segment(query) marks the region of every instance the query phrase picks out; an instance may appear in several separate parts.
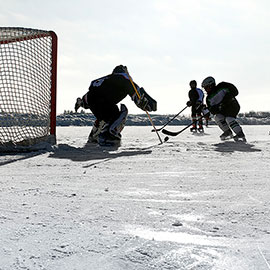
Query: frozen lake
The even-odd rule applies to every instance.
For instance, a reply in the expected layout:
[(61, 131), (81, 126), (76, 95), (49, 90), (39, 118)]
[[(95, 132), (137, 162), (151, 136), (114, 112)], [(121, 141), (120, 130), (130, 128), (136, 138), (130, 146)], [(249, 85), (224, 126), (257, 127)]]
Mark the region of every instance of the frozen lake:
[[(170, 137), (169, 141), (161, 145), (156, 134), (151, 132), (151, 127), (126, 126), (123, 132), (122, 145), (117, 149), (104, 148), (85, 144), (91, 127), (57, 127), (57, 146), (55, 151), (0, 155), (0, 243), (0, 270), (16, 269), (107, 270), (172, 270), (187, 269), (265, 270), (270, 268), (270, 126), (242, 126), (249, 143), (221, 142), (219, 139), (220, 131), (215, 125), (205, 129), (205, 135), (192, 135), (188, 130), (176, 137)], [(179, 130), (184, 127), (165, 127), (171, 130)]]

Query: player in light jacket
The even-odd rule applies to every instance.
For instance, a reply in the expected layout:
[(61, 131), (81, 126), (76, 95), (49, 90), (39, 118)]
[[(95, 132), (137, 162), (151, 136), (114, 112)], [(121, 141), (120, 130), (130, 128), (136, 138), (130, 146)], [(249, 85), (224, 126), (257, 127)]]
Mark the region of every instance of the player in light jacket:
[[(190, 89), (188, 94), (189, 98), (189, 101), (187, 102), (187, 106), (191, 106), (191, 115), (193, 123), (191, 129), (189, 130), (193, 131), (197, 131), (197, 120), (198, 122), (198, 130), (199, 132), (203, 132), (203, 121), (201, 117), (202, 116), (202, 112), (204, 96), (202, 89), (198, 88), (197, 87), (197, 83), (195, 80), (191, 80), (193, 81), (190, 81), (190, 85), (191, 89)], [(198, 120), (199, 118), (199, 122)]]
[[(242, 129), (236, 119), (238, 114), (240, 110), (240, 106), (236, 98), (238, 94), (238, 90), (233, 84), (226, 82), (221, 82), (216, 85), (215, 79), (211, 76), (204, 79), (202, 83), (202, 86), (205, 90), (207, 92), (206, 103), (210, 112), (214, 115), (214, 119), (217, 124), (223, 132), (220, 137), (222, 141), (233, 137), (236, 141), (240, 140), (242, 141), (246, 141), (246, 139)], [(236, 134), (233, 136), (233, 132)]]

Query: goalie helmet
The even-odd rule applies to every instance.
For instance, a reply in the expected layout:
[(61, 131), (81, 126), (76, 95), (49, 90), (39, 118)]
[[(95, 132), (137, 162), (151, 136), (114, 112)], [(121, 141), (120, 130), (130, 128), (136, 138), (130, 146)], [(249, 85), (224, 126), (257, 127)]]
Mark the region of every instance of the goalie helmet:
[(213, 77), (209, 76), (210, 77), (205, 78), (202, 83), (201, 85), (204, 89), (205, 88), (210, 86), (211, 87), (216, 85), (215, 80)]
[(120, 66), (117, 66), (114, 68), (112, 73), (114, 74), (115, 73), (126, 73), (127, 69), (127, 67), (122, 65), (118, 65)]

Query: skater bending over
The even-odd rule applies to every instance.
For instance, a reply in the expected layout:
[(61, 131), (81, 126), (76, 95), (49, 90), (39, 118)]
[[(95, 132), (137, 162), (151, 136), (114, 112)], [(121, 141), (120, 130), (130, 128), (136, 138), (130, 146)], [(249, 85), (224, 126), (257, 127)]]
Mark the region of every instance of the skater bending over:
[(121, 132), (123, 129), (127, 118), (128, 110), (124, 104), (120, 104), (120, 111), (117, 105), (120, 101), (122, 101), (128, 94), (131, 98), (140, 109), (148, 111), (157, 111), (157, 102), (149, 96), (143, 88), (140, 88), (135, 82), (134, 84), (139, 94), (140, 99), (134, 89), (127, 73), (127, 67), (120, 65), (115, 67), (112, 73), (108, 75), (92, 81), (89, 87), (89, 91), (81, 98), (77, 98), (75, 106), (75, 111), (77, 112), (79, 108), (90, 109), (96, 118), (96, 120), (89, 135), (88, 142), (96, 142), (102, 145), (118, 145), (121, 139)]
[(186, 104), (190, 107), (191, 105), (191, 111), (192, 123), (191, 131), (197, 131), (197, 121), (198, 123), (198, 130), (199, 132), (203, 132), (203, 127), (202, 112), (204, 95), (203, 91), (199, 88), (197, 88), (197, 83), (195, 80), (191, 80), (193, 81), (190, 81), (190, 85), (191, 89), (190, 89), (188, 94), (189, 98), (189, 100)]
[[(202, 81), (202, 86), (207, 93), (206, 101), (209, 111), (214, 115), (214, 119), (219, 127), (223, 132), (220, 136), (221, 140), (225, 140), (233, 137), (235, 141), (241, 140), (246, 141), (245, 136), (241, 127), (237, 121), (236, 118), (240, 110), (240, 106), (236, 98), (235, 98), (238, 94), (238, 90), (233, 84), (226, 82), (220, 82), (217, 86), (214, 77), (207, 77)], [(234, 138), (233, 136), (233, 132), (235, 133)]]

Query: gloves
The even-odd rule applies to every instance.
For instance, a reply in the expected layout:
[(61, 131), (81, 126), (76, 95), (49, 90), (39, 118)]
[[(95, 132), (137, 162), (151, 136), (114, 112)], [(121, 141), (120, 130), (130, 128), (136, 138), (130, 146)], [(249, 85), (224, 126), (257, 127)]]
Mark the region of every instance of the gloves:
[(187, 101), (186, 105), (189, 107), (192, 105), (191, 101)]
[(138, 91), (140, 98), (138, 97), (137, 93), (134, 93), (133, 97), (132, 95), (132, 100), (135, 102), (136, 106), (145, 111), (156, 111), (157, 109), (157, 103), (154, 99), (149, 96), (143, 88), (139, 88)]
[(205, 106), (204, 107), (202, 110), (203, 115), (205, 115), (210, 114), (210, 113), (209, 109)]
[[(195, 104), (195, 108), (198, 109), (200, 109), (202, 105), (202, 102), (201, 101), (197, 101)], [(192, 106), (192, 102), (190, 101), (191, 100), (187, 101), (186, 105), (189, 107)]]
[(83, 105), (83, 102), (81, 98), (77, 98), (75, 105), (75, 112), (77, 112), (79, 108)]

